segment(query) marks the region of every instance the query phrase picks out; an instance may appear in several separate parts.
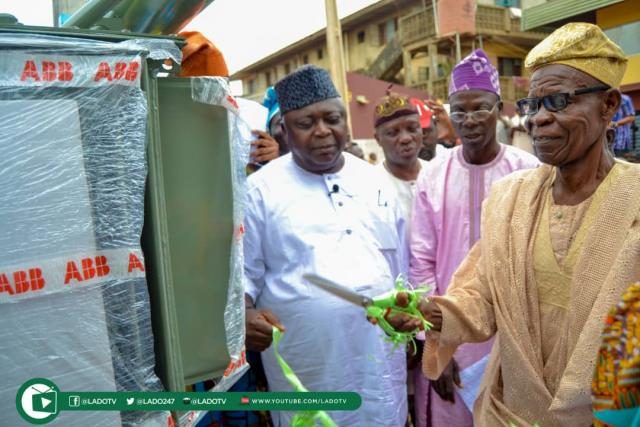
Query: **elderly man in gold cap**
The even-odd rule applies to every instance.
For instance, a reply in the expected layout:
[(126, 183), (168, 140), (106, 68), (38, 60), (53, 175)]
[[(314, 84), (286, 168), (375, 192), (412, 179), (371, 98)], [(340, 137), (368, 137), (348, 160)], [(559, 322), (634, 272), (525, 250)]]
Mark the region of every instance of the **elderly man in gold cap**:
[[(526, 58), (526, 65), (532, 72), (529, 97), (517, 102), (521, 114), (525, 114), (537, 157), (545, 164), (537, 169), (517, 172), (496, 183), (483, 207), (480, 239), (455, 274), (446, 294), (420, 303), (421, 312), (434, 324), (433, 332), (428, 333), (423, 359), (423, 371), (428, 378), (438, 378), (459, 345), (468, 342), (481, 342), (496, 337), (479, 396), (474, 407), (475, 426), (527, 426), (537, 423), (541, 426), (590, 426), (592, 419), (590, 388), (604, 319), (609, 308), (617, 302), (629, 283), (640, 280), (640, 167), (615, 160), (607, 147), (607, 127), (620, 102), (619, 85), (626, 67), (625, 54), (595, 25), (572, 22), (557, 30), (533, 49)], [(418, 326), (413, 320), (398, 315), (394, 324), (402, 331)]]

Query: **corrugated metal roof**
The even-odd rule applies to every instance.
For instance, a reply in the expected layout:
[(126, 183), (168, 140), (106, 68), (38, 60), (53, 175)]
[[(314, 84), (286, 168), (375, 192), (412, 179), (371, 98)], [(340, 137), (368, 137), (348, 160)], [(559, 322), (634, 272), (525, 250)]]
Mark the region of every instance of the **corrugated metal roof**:
[(608, 6), (613, 4), (622, 2), (624, 0), (552, 0), (530, 8), (524, 9), (522, 13), (521, 26), (523, 31), (527, 31), (539, 27), (558, 21)]

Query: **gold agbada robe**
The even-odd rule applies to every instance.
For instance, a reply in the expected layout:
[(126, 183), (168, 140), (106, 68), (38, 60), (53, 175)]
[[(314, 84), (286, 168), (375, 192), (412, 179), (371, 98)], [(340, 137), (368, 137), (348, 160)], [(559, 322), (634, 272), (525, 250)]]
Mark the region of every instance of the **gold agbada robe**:
[[(443, 311), (442, 332), (428, 334), (423, 359), (423, 371), (428, 378), (437, 379), (459, 344), (465, 342), (483, 342), (495, 334), (496, 339), (474, 409), (474, 419), (476, 427), (515, 426), (528, 426), (536, 422), (542, 427), (591, 425), (591, 385), (601, 334), (608, 309), (616, 303), (629, 284), (640, 280), (640, 167), (618, 161), (594, 195), (574, 243), (579, 247), (570, 249), (571, 273), (564, 282), (567, 299), (566, 311), (559, 322), (557, 316), (547, 314), (548, 305), (540, 305), (539, 292), (547, 294), (550, 281), (546, 281), (547, 289), (539, 288), (541, 254), (534, 255), (534, 248), (550, 247), (539, 242), (549, 233), (539, 229), (543, 212), (548, 213), (549, 194), (555, 175), (554, 167), (544, 165), (534, 170), (518, 172), (495, 184), (483, 207), (480, 241), (475, 245), (454, 276), (446, 295), (432, 298)], [(554, 340), (552, 355), (543, 351), (542, 338)]]

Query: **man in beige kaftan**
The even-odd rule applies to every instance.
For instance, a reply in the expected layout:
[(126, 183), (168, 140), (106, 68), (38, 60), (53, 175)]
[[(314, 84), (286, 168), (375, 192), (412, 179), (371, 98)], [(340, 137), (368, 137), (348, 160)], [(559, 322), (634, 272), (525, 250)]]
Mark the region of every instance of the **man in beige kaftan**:
[[(614, 160), (606, 145), (607, 126), (620, 101), (619, 85), (626, 66), (624, 52), (592, 24), (567, 24), (544, 40), (529, 53), (525, 64), (533, 71), (529, 97), (518, 102), (519, 111), (525, 115), (537, 157), (546, 164), (534, 170), (515, 173), (494, 185), (482, 211), (481, 238), (455, 274), (446, 295), (421, 303), (421, 311), (436, 327), (428, 335), (423, 358), (423, 369), (427, 377), (437, 379), (459, 345), (466, 342), (482, 342), (496, 335), (496, 340), (474, 410), (474, 423), (479, 427), (538, 424), (543, 427), (566, 426), (589, 426), (592, 420), (590, 387), (604, 319), (609, 308), (616, 303), (629, 284), (640, 279), (640, 167)], [(396, 322), (399, 329), (412, 329), (411, 321)]]

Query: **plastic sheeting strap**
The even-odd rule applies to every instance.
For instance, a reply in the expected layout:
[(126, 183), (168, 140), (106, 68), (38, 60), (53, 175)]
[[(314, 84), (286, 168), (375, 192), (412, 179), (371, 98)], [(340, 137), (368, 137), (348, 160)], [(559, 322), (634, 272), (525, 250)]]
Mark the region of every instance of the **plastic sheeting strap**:
[(0, 265), (0, 304), (21, 301), (33, 297), (39, 297), (60, 292), (69, 292), (75, 289), (112, 283), (111, 287), (123, 284), (128, 280), (145, 277), (144, 258), (141, 249), (132, 247), (107, 250), (76, 253), (54, 258), (37, 260), (8, 266)]
[[(283, 335), (279, 328), (273, 327), (273, 346), (274, 354), (283, 373), (283, 374), (287, 380), (297, 392), (308, 392), (308, 391), (290, 367), (282, 357), (278, 351), (278, 347)], [(323, 427), (338, 427), (335, 423), (325, 411), (311, 411), (296, 414), (291, 421), (291, 427), (304, 427), (315, 426), (318, 420)]]

